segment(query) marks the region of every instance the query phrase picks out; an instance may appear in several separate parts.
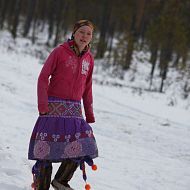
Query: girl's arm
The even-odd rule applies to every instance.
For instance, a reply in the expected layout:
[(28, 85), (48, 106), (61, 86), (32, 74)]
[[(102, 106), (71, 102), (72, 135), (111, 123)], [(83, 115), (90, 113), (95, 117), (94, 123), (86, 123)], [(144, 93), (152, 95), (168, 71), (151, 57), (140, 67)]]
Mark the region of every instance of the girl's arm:
[(83, 103), (85, 112), (86, 120), (89, 123), (94, 123), (95, 121), (95, 119), (93, 111), (93, 104), (92, 87), (92, 76), (94, 64), (94, 60), (92, 60), (90, 71), (89, 70), (88, 76), (86, 82), (86, 86), (83, 96)]
[(48, 90), (49, 78), (50, 76), (53, 72), (55, 70), (58, 59), (57, 52), (57, 48), (50, 53), (50, 54), (45, 62), (45, 63), (42, 69), (38, 78), (37, 90), (38, 100), (38, 107), (39, 113), (47, 113), (49, 111), (48, 106)]

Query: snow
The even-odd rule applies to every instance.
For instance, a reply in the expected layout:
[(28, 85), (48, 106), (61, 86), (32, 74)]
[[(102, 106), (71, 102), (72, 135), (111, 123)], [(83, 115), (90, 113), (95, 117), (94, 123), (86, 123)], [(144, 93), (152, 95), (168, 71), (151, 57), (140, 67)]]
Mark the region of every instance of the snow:
[[(93, 171), (87, 167), (87, 173), (88, 181), (91, 185), (92, 189), (117, 190), (190, 190), (190, 122), (189, 111), (179, 106), (168, 106), (166, 102), (167, 99), (166, 94), (150, 93), (146, 93), (139, 95), (128, 88), (97, 84), (95, 79), (93, 88), (94, 94), (94, 109), (96, 117), (96, 123), (92, 125), (96, 138), (99, 149), (100, 156), (95, 161), (98, 167), (97, 171)], [(16, 52), (11, 50), (7, 51), (6, 48), (0, 47), (0, 101), (0, 129), (1, 133), (0, 144), (0, 190), (31, 190), (30, 184), (32, 180), (31, 169), (34, 162), (27, 159), (28, 144), (32, 130), (38, 115), (37, 111), (36, 86), (37, 78), (41, 68), (40, 60), (23, 52), (18, 48)], [(81, 171), (77, 170), (70, 184), (77, 190), (84, 190), (84, 184)], [(53, 174), (55, 174), (58, 164), (54, 164)], [(100, 77), (95, 74), (94, 78)]]

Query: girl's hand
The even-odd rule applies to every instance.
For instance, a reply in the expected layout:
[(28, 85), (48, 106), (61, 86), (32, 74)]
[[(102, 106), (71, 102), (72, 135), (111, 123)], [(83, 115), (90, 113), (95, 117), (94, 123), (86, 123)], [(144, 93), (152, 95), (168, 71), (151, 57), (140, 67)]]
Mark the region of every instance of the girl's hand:
[(39, 115), (42, 116), (43, 115), (47, 115), (49, 113), (45, 112), (40, 112)]

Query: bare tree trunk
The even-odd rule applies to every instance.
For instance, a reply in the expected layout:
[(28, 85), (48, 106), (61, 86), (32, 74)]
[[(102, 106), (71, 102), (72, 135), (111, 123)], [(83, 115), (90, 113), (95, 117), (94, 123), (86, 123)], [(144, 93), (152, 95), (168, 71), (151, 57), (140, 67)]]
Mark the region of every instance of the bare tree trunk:
[(135, 29), (137, 33), (138, 36), (140, 33), (141, 33), (143, 21), (145, 8), (146, 2), (146, 0), (138, 0), (137, 3), (137, 10), (135, 25)]
[(150, 84), (149, 89), (151, 89), (152, 85), (152, 84), (154, 73), (155, 68), (158, 54), (158, 47), (159, 46), (155, 45), (151, 48), (151, 57), (150, 61), (152, 65), (151, 69), (150, 78)]
[(80, 1), (79, 0), (75, 0), (75, 6), (76, 4), (75, 9), (75, 21), (79, 20), (80, 18)]
[(108, 55), (108, 61), (109, 63), (112, 56), (112, 49), (114, 36), (115, 30), (115, 22), (113, 22), (110, 27), (110, 32), (109, 39), (108, 50), (109, 54)]
[(128, 70), (130, 67), (132, 59), (133, 52), (134, 50), (134, 46), (140, 34), (142, 27), (142, 23), (144, 15), (145, 6), (146, 2), (146, 0), (137, 0), (136, 5), (136, 7), (133, 7), (137, 9), (137, 10), (133, 12), (133, 14), (131, 18), (131, 28), (129, 32), (128, 39), (127, 48), (127, 52), (126, 56), (125, 63), (123, 66), (123, 67), (124, 70)]
[(15, 12), (16, 1), (12, 1), (9, 5), (7, 17), (7, 20), (6, 18), (8, 25), (8, 29), (11, 33), (13, 24), (14, 16), (16, 15), (12, 14)]
[(179, 62), (179, 60), (181, 57), (179, 53), (178, 53), (175, 60), (173, 64), (174, 67), (177, 67)]
[(160, 69), (161, 81), (160, 90), (158, 91), (163, 92), (164, 82), (167, 77), (168, 67), (169, 62), (171, 59), (172, 49), (171, 51), (171, 46), (167, 46), (167, 48), (163, 48), (161, 49), (160, 62)]
[(3, 0), (2, 5), (1, 11), (0, 22), (0, 28), (3, 29), (4, 27), (4, 23), (7, 13), (10, 2), (10, 0)]
[(48, 1), (46, 0), (41, 0), (37, 3), (40, 4), (37, 6), (43, 7), (39, 10), (42, 10), (38, 13), (40, 14), (40, 19), (42, 22), (43, 23), (39, 22), (41, 23), (41, 27), (40, 31), (43, 32), (46, 24), (45, 20), (46, 22), (47, 11), (48, 5), (47, 7)]
[(131, 33), (130, 32), (128, 39), (127, 48), (127, 52), (124, 65), (123, 64), (123, 69), (126, 70), (128, 70), (130, 67), (133, 53), (134, 49), (134, 47), (135, 39), (133, 38), (135, 38), (133, 34)]
[(54, 28), (54, 23), (55, 13), (54, 15), (55, 11), (55, 6), (56, 8), (55, 0), (51, 0), (50, 3), (50, 7), (51, 7), (48, 14), (48, 22), (49, 26), (48, 31), (48, 36), (47, 45), (49, 45), (49, 41), (52, 37)]
[(28, 0), (28, 12), (24, 27), (24, 31), (23, 36), (26, 37), (29, 31), (33, 17), (34, 12), (35, 10), (36, 4), (36, 0)]
[(34, 18), (33, 23), (32, 38), (32, 43), (35, 44), (36, 38), (36, 29), (37, 21), (37, 17), (35, 14)]
[(99, 58), (103, 58), (107, 47), (106, 35), (109, 27), (109, 21), (111, 13), (111, 2), (107, 1), (109, 0), (104, 0), (104, 2), (102, 12), (102, 16), (100, 30), (100, 35), (99, 42), (97, 48), (97, 53), (96, 57)]
[(13, 26), (11, 31), (13, 38), (16, 38), (17, 34), (17, 30), (19, 22), (20, 10), (21, 10), (22, 0), (16, 0), (16, 2), (14, 14)]
[[(182, 67), (185, 67), (186, 65), (187, 60), (188, 56), (188, 50), (186, 50), (182, 57)], [(190, 71), (188, 69), (189, 73), (190, 73)]]
[(54, 46), (56, 46), (58, 44), (60, 36), (60, 29), (62, 18), (61, 20), (62, 7), (63, 5), (62, 0), (57, 0), (56, 3), (56, 11), (57, 9), (56, 16), (56, 30), (54, 42)]

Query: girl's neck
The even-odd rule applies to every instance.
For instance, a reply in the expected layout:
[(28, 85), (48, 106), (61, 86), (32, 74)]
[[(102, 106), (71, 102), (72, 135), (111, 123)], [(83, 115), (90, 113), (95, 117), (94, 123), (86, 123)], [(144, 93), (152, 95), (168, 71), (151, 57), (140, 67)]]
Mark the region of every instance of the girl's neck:
[(84, 52), (88, 51), (89, 47), (90, 46), (87, 46), (80, 50), (78, 46), (77, 45), (74, 40), (69, 40), (69, 44), (70, 46), (76, 54), (78, 56), (82, 55)]
[(79, 47), (75, 42), (74, 44), (80, 54), (82, 51), (84, 51), (85, 47)]
[(78, 57), (80, 55), (82, 51), (80, 51), (80, 50), (76, 44), (75, 43), (74, 48), (75, 52)]

